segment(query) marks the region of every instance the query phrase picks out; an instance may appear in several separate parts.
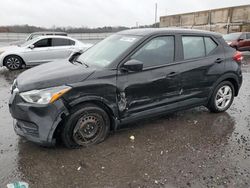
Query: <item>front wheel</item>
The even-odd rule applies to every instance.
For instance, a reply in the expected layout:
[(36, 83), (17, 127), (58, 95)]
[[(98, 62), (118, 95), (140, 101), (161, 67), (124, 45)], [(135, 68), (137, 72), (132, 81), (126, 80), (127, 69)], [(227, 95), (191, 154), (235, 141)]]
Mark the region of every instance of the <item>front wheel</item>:
[(19, 56), (13, 55), (9, 55), (11, 56), (7, 56), (4, 60), (4, 65), (10, 70), (17, 70), (22, 68), (23, 61), (22, 60)]
[(62, 134), (62, 140), (67, 148), (77, 148), (81, 146), (87, 147), (91, 145), (96, 144), (103, 141), (106, 137), (110, 129), (110, 120), (108, 115), (104, 110), (93, 104), (89, 104), (87, 105), (83, 105), (79, 106), (73, 110), (71, 114), (67, 119), (63, 127)]
[(211, 97), (208, 105), (208, 109), (212, 112), (213, 112), (217, 113), (226, 111), (231, 105), (234, 99), (234, 94), (235, 92), (234, 87), (232, 83), (228, 81), (223, 81), (225, 82), (220, 83), (215, 89)]

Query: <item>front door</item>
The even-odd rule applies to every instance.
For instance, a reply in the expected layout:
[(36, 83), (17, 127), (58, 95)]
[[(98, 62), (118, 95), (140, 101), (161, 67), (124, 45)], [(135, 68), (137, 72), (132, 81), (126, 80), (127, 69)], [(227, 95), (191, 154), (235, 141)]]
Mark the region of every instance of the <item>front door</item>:
[(39, 40), (33, 44), (34, 46), (34, 48), (33, 49), (29, 48), (28, 47), (22, 55), (22, 57), (23, 57), (26, 64), (29, 65), (36, 65), (41, 63), (45, 63), (51, 61), (52, 58), (53, 60), (54, 53), (51, 49), (51, 38), (45, 38), (47, 39), (43, 39)]
[(177, 96), (179, 96), (181, 87), (178, 69), (178, 65), (175, 64), (175, 36), (160, 36), (152, 39), (146, 42), (132, 55), (127, 59), (129, 60), (133, 59), (139, 61), (143, 63), (143, 70), (139, 72), (128, 72), (120, 70), (118, 72), (117, 82), (118, 92), (118, 106), (122, 119), (132, 115), (140, 114), (141, 112), (150, 111), (167, 105), (173, 102)]

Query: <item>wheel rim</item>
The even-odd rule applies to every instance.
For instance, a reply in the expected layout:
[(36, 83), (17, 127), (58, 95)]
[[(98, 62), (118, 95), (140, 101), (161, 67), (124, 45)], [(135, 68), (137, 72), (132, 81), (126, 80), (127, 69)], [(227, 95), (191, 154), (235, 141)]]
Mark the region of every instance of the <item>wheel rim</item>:
[(18, 69), (19, 68), (21, 63), (19, 59), (15, 57), (10, 57), (12, 58), (8, 58), (6, 62), (7, 67), (11, 68), (12, 69)]
[(103, 121), (101, 117), (100, 117), (96, 114), (87, 114), (89, 115), (85, 115), (78, 120), (75, 127), (73, 131), (73, 138), (76, 143), (80, 145), (85, 145), (94, 142), (98, 138), (100, 134), (102, 129)]
[(215, 102), (216, 106), (219, 110), (223, 110), (227, 108), (230, 104), (233, 96), (231, 87), (227, 85), (223, 86), (218, 90), (218, 91), (216, 95)]

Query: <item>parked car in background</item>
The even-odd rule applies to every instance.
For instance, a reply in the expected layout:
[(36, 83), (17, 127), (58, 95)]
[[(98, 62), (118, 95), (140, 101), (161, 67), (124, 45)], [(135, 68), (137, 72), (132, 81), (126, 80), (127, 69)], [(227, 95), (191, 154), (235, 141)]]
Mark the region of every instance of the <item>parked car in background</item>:
[(241, 53), (228, 46), (220, 34), (195, 30), (173, 29), (137, 29), (119, 32), (105, 39), (75, 58), (46, 64), (28, 70), (19, 75), (12, 85), (12, 95), (9, 102), (10, 113), (15, 120), (15, 130), (17, 134), (21, 135), (34, 142), (44, 145), (50, 145), (55, 143), (56, 139), (60, 136), (65, 145), (70, 148), (82, 146), (88, 146), (103, 141), (108, 134), (110, 130), (115, 130), (123, 124), (165, 113), (204, 105), (212, 112), (218, 113), (226, 111), (232, 104), (235, 96), (237, 96), (242, 83), (241, 61), (242, 57)]
[(93, 45), (91, 44), (85, 44), (75, 39), (69, 37), (63, 36), (55, 36), (49, 35), (51, 36), (40, 36), (30, 40), (23, 44), (18, 46), (11, 46), (0, 48), (0, 66), (6, 66), (10, 70), (16, 70), (26, 66), (32, 66), (50, 62), (59, 59), (64, 59), (69, 57), (73, 52), (78, 51), (84, 51)]
[(20, 45), (28, 41), (40, 36), (54, 35), (57, 36), (68, 36), (68, 34), (64, 32), (57, 32), (51, 31), (47, 31), (45, 32), (36, 32), (32, 33), (24, 40), (13, 42), (12, 41), (11, 45)]
[(250, 51), (250, 32), (240, 32), (236, 33), (232, 33), (224, 35), (223, 36), (223, 37), (228, 44), (229, 45), (239, 51)]

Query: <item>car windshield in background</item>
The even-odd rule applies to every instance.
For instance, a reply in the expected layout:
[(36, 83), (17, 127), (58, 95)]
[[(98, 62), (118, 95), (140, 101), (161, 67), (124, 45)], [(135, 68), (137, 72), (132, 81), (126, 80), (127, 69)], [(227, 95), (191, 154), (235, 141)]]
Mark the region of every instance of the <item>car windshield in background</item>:
[(29, 40), (24, 43), (20, 45), (17, 46), (21, 47), (25, 47), (28, 46), (32, 44), (36, 41), (36, 38)]
[(239, 39), (239, 38), (241, 34), (242, 33), (230, 33), (232, 34), (223, 35), (224, 40), (227, 41), (231, 41)]
[(90, 66), (104, 67), (107, 66), (117, 58), (124, 52), (139, 40), (141, 37), (137, 36), (123, 35), (113, 35), (109, 37), (100, 42), (88, 50), (80, 56), (77, 60), (78, 61), (82, 62)]

